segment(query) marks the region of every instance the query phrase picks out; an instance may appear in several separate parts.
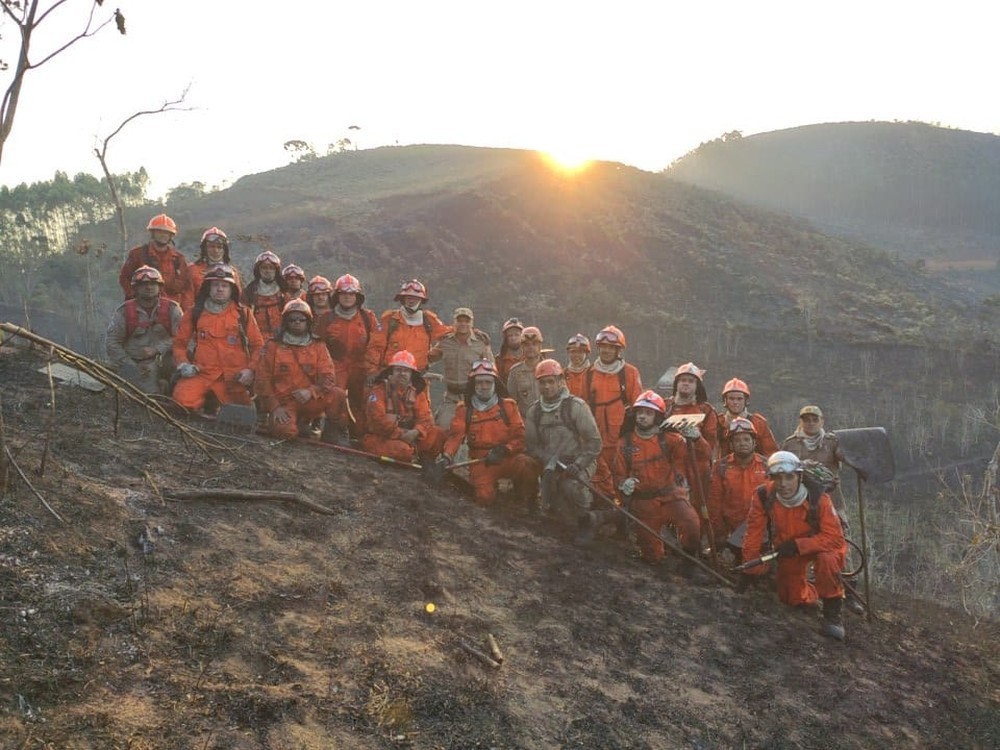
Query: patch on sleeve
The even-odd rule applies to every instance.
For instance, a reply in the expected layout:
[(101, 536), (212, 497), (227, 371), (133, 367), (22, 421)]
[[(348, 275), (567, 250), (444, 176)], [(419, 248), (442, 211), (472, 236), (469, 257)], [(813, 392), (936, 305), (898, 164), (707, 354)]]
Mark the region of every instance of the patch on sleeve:
[(373, 392), (369, 395), (368, 400), (370, 402), (376, 402), (377, 400), (377, 394)]

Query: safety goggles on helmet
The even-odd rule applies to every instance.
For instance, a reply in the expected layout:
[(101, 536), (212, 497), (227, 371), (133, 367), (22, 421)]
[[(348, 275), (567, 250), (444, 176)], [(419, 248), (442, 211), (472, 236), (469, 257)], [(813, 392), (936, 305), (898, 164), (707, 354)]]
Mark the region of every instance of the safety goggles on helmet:
[(525, 328), (524, 324), (517, 318), (513, 317), (504, 322), (501, 333), (505, 333), (507, 330), (516, 328), (523, 331)]
[(331, 293), (333, 288), (329, 280), (324, 277), (316, 275), (310, 280), (308, 286), (308, 294), (327, 293)]
[(400, 290), (394, 299), (399, 302), (403, 297), (410, 296), (415, 297), (425, 302), (429, 300), (426, 286), (418, 280), (414, 279), (402, 284)]
[(356, 294), (361, 293), (362, 290), (360, 282), (357, 278), (349, 274), (345, 274), (337, 279), (334, 288), (337, 293), (351, 293)]
[(279, 269), (281, 264), (279, 257), (273, 252), (269, 251), (265, 251), (260, 253), (255, 260), (255, 266), (264, 263), (270, 263)]
[(648, 408), (658, 412), (662, 415), (666, 413), (666, 404), (664, 399), (658, 394), (651, 390), (646, 390), (639, 395), (633, 404), (633, 408)]
[(290, 264), (283, 269), (282, 274), (283, 278), (297, 277), (305, 281), (305, 275), (302, 268), (294, 264)]
[(203, 234), (201, 240), (201, 244), (216, 243), (221, 243), (224, 245), (228, 245), (228, 237), (222, 230), (214, 226), (206, 230)]
[(488, 360), (478, 360), (472, 364), (468, 377), (473, 378), (477, 376), (484, 375), (493, 377), (497, 377), (497, 372), (493, 363)]
[(776, 474), (785, 473), (801, 473), (804, 469), (802, 462), (795, 454), (788, 451), (779, 451), (774, 453), (768, 458), (767, 465), (767, 474), (772, 476)]
[(756, 436), (757, 432), (753, 424), (749, 419), (739, 417), (734, 419), (729, 423), (728, 436), (730, 437), (741, 432), (744, 432)]
[(577, 333), (569, 338), (566, 347), (568, 349), (579, 347), (584, 349), (588, 352), (592, 351), (589, 339), (581, 333)]
[(146, 265), (137, 268), (131, 278), (131, 283), (134, 285), (147, 282), (163, 283), (163, 279), (161, 274), (156, 268)]
[(203, 277), (205, 281), (226, 281), (236, 286), (236, 278), (234, 269), (230, 266), (225, 264), (217, 264), (208, 269)]
[(595, 340), (595, 344), (608, 344), (624, 348), (625, 346), (625, 337), (621, 330), (613, 326), (607, 326), (596, 335)]

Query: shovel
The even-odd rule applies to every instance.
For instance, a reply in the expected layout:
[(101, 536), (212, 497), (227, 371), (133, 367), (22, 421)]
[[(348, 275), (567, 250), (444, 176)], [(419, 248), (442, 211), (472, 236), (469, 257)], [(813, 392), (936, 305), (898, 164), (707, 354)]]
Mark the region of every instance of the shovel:
[(428, 484), (435, 487), (439, 486), (445, 474), (459, 468), (467, 467), (484, 461), (485, 457), (468, 460), (450, 464), (448, 466), (444, 466), (435, 462), (428, 464), (424, 471), (424, 476)]
[(872, 619), (869, 572), (868, 567), (869, 552), (866, 533), (863, 487), (866, 482), (879, 483), (890, 481), (895, 475), (895, 465), (890, 443), (886, 431), (883, 427), (868, 427), (839, 430), (835, 431), (844, 462), (856, 472), (859, 512), (859, 521), (861, 533), (866, 614), (868, 621)]

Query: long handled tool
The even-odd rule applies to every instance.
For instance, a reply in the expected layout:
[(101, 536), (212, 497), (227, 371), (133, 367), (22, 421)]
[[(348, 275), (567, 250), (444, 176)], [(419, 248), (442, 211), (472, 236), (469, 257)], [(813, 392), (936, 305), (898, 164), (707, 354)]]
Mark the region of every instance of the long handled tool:
[(699, 503), (699, 514), (704, 524), (707, 528), (707, 540), (710, 557), (714, 566), (718, 567), (719, 563), (715, 547), (714, 532), (709, 517), (707, 505), (707, 500), (704, 490), (702, 478), (697, 463), (693, 441), (685, 438), (687, 453), (687, 463), (693, 479), (694, 488), (697, 492)]
[(356, 449), (329, 443), (313, 440), (298, 438), (298, 440), (311, 446), (318, 446), (323, 447), (350, 455), (357, 455), (391, 465), (424, 471), (424, 467), (420, 464), (397, 460), (387, 456), (375, 454)]
[[(707, 565), (696, 557), (689, 554), (679, 546), (674, 544), (672, 540), (657, 531), (620, 505), (588, 481), (577, 477), (571, 477), (589, 489), (599, 498), (616, 511), (620, 512), (638, 526), (659, 539), (670, 549), (684, 558), (696, 564), (722, 582), (731, 587), (735, 587), (735, 583), (712, 567)], [(556, 466), (561, 470), (565, 471), (567, 465), (562, 462), (557, 462)]]
[(425, 470), (425, 477), (429, 485), (438, 486), (443, 479), (445, 474), (459, 468), (467, 467), (485, 461), (485, 457), (468, 460), (450, 464), (446, 466), (437, 463), (431, 464), (429, 469)]

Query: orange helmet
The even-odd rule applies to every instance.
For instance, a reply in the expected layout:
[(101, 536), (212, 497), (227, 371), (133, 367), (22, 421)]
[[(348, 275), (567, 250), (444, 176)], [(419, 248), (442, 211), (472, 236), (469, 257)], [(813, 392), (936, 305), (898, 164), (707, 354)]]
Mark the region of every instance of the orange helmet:
[(722, 393), (723, 399), (729, 392), (736, 392), (743, 393), (749, 400), (750, 392), (748, 385), (743, 381), (736, 378), (731, 379), (723, 386)]
[(508, 329), (516, 328), (523, 331), (525, 328), (524, 324), (516, 317), (512, 317), (505, 322), (502, 327), (501, 332), (505, 334)]
[(401, 350), (392, 356), (388, 363), (388, 367), (403, 367), (411, 370), (415, 372), (418, 371), (415, 358), (413, 354), (406, 350)]
[(255, 272), (262, 263), (270, 263), (278, 269), (281, 269), (281, 262), (279, 257), (273, 251), (267, 250), (262, 252), (256, 257), (254, 265)]
[(226, 281), (238, 289), (238, 284), (235, 271), (229, 264), (215, 264), (206, 271), (203, 277), (204, 282), (219, 281)]
[(540, 329), (534, 326), (530, 326), (522, 330), (522, 341), (535, 341), (540, 343), (544, 340)]
[(399, 291), (394, 298), (394, 301), (401, 302), (403, 296), (411, 296), (416, 297), (425, 302), (429, 299), (426, 286), (418, 280), (414, 279), (403, 283)]
[(287, 302), (282, 310), (282, 318), (292, 312), (297, 312), (303, 314), (310, 320), (313, 318), (313, 313), (309, 305), (304, 301), (300, 299), (293, 299)]
[(489, 360), (484, 359), (475, 361), (472, 365), (469, 374), (469, 379), (484, 375), (491, 376), (498, 379), (498, 374), (494, 363)]
[(741, 417), (737, 417), (730, 422), (727, 434), (727, 439), (741, 432), (748, 432), (756, 438), (757, 432), (751, 420)]
[(281, 274), (283, 278), (297, 277), (305, 281), (305, 274), (302, 268), (294, 264), (289, 264), (282, 270)]
[(625, 349), (626, 347), (626, 340), (624, 334), (620, 329), (613, 325), (609, 325), (604, 328), (595, 336), (595, 344), (610, 344)]
[(177, 226), (173, 219), (168, 216), (163, 212), (151, 218), (147, 226), (147, 230), (154, 230), (167, 231), (174, 235), (177, 235)]
[(577, 333), (569, 338), (566, 347), (567, 351), (574, 348), (583, 348), (587, 353), (591, 352), (591, 344), (589, 339), (581, 333)]
[(309, 282), (307, 292), (310, 295), (318, 293), (333, 293), (333, 287), (328, 279), (319, 275), (315, 275)]
[(131, 285), (135, 286), (141, 283), (148, 282), (155, 282), (162, 285), (164, 283), (163, 278), (159, 270), (149, 265), (143, 265), (136, 269), (131, 278)]
[(561, 377), (563, 374), (563, 369), (561, 365), (558, 361), (551, 359), (542, 359), (536, 366), (534, 370), (534, 378), (541, 379), (545, 377)]
[(666, 404), (664, 398), (652, 390), (646, 390), (639, 395), (631, 407), (634, 409), (642, 407), (651, 409), (658, 412), (662, 415), (666, 415)]

